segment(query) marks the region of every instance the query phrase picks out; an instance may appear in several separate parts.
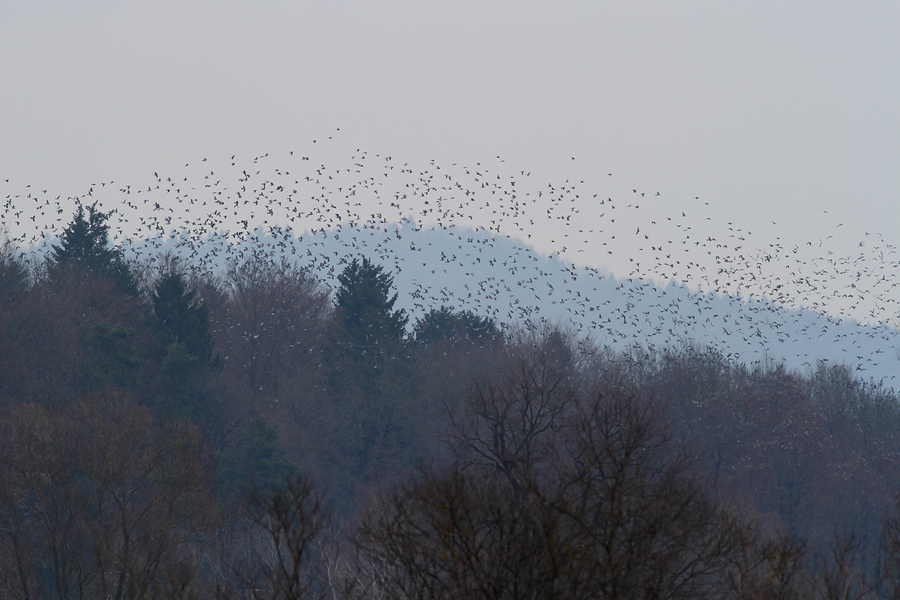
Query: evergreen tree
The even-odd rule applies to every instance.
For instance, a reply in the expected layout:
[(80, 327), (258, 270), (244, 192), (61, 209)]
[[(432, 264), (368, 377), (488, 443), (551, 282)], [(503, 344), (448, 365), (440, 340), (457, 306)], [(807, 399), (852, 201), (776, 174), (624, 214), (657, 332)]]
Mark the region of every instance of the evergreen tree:
[(156, 400), (159, 407), (169, 416), (181, 418), (200, 418), (207, 410), (210, 398), (208, 392), (209, 377), (217, 372), (222, 366), (218, 356), (213, 357), (213, 339), (210, 331), (209, 310), (199, 298), (195, 289), (189, 289), (183, 274), (171, 267), (157, 282), (151, 295), (151, 299), (156, 319), (162, 357), (160, 368), (162, 394)]
[[(28, 331), (23, 316), (31, 303), (28, 300), (28, 291), (31, 285), (27, 265), (23, 256), (5, 239), (0, 242), (0, 359), (3, 363), (3, 367), (0, 371), (0, 397), (10, 397), (11, 391), (23, 383), (27, 379), (20, 370), (27, 364), (27, 351), (23, 351), (22, 336), (17, 332)], [(33, 336), (24, 336), (29, 342), (33, 343)], [(0, 237), (4, 233), (0, 227)], [(30, 350), (29, 344), (24, 346)]]
[(331, 362), (330, 390), (342, 422), (336, 433), (335, 441), (341, 449), (340, 468), (362, 481), (383, 466), (395, 461), (412, 447), (419, 405), (414, 401), (414, 386), (412, 365), (406, 344), (406, 313), (394, 308), (398, 296), (393, 291), (393, 278), (366, 258), (349, 263), (339, 277), (340, 287), (336, 294), (335, 320), (337, 325), (335, 345), (336, 355)]
[(134, 331), (121, 324), (112, 325), (105, 320), (88, 329), (82, 341), (87, 360), (80, 370), (76, 390), (81, 395), (105, 393), (109, 389), (116, 388), (125, 389), (137, 387), (139, 382), (140, 362), (134, 344)]
[(50, 261), (52, 266), (58, 268), (68, 265), (77, 264), (96, 274), (113, 280), (120, 289), (133, 296), (137, 296), (139, 292), (135, 279), (118, 248), (110, 248), (108, 236), (109, 227), (107, 221), (111, 213), (104, 213), (97, 208), (96, 202), (86, 208), (79, 202), (72, 222), (64, 229), (59, 246), (53, 246)]
[(27, 265), (22, 254), (16, 250), (8, 240), (3, 240), (0, 244), (0, 304), (6, 304), (21, 296), (29, 288), (29, 274)]
[(351, 356), (370, 362), (374, 360), (376, 365), (392, 354), (398, 351), (405, 339), (405, 329), (408, 319), (404, 310), (393, 310), (398, 294), (392, 293), (393, 278), (381, 268), (363, 257), (362, 261), (354, 259), (338, 277), (340, 287), (336, 294), (336, 318), (340, 329), (341, 343)]
[(500, 333), (495, 321), (489, 317), (482, 317), (469, 310), (455, 311), (443, 305), (440, 309), (433, 309), (416, 321), (413, 330), (416, 344), (426, 344), (443, 340), (466, 340), (488, 342), (499, 338)]
[(66, 228), (63, 233), (60, 246), (53, 246), (53, 259), (56, 264), (63, 264), (73, 260), (82, 263), (90, 268), (106, 268), (116, 257), (115, 251), (111, 250), (107, 247), (109, 227), (106, 223), (109, 215), (97, 210), (96, 203), (88, 207), (86, 215), (84, 206), (79, 202), (73, 220)]
[(160, 278), (156, 285), (151, 298), (161, 333), (167, 346), (172, 343), (181, 344), (204, 365), (212, 360), (213, 340), (210, 331), (208, 309), (198, 297), (195, 289), (189, 289), (183, 275), (175, 270), (171, 270)]
[(227, 489), (246, 491), (253, 489), (262, 490), (270, 490), (277, 487), (287, 477), (296, 471), (296, 466), (284, 456), (279, 444), (277, 429), (266, 423), (262, 417), (256, 417), (248, 423), (237, 446), (227, 449), (219, 459), (219, 482)]

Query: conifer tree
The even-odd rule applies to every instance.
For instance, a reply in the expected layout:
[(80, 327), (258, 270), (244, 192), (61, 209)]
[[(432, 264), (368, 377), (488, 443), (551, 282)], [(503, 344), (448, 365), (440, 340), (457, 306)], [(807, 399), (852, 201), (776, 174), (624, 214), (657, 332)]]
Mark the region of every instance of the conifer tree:
[(177, 271), (171, 270), (159, 279), (151, 296), (155, 314), (166, 343), (183, 344), (187, 351), (204, 364), (212, 360), (213, 342), (210, 330), (208, 309), (198, 297), (195, 289), (189, 289), (183, 275)]
[(426, 344), (443, 340), (468, 340), (486, 342), (495, 340), (499, 338), (500, 332), (494, 319), (480, 316), (469, 310), (456, 311), (442, 305), (440, 309), (432, 309), (425, 315), (417, 320), (413, 328), (416, 344)]
[(331, 364), (330, 384), (332, 393), (344, 424), (336, 437), (342, 447), (343, 459), (342, 468), (362, 478), (373, 472), (372, 464), (389, 463), (411, 447), (417, 408), (413, 400), (411, 361), (407, 351), (405, 327), (408, 319), (404, 311), (395, 309), (397, 295), (393, 290), (393, 278), (381, 268), (365, 258), (349, 263), (338, 278), (340, 286), (336, 294), (335, 318), (336, 322), (335, 359)]
[(113, 280), (120, 289), (133, 296), (137, 296), (139, 291), (134, 277), (124, 260), (120, 249), (110, 247), (108, 236), (109, 227), (107, 221), (111, 212), (104, 213), (98, 209), (96, 202), (86, 208), (78, 201), (77, 209), (72, 221), (63, 231), (60, 246), (53, 246), (50, 261), (51, 266), (57, 268), (74, 264), (79, 265), (96, 274)]
[(336, 294), (336, 318), (341, 330), (342, 344), (351, 355), (361, 359), (381, 357), (396, 351), (405, 339), (405, 329), (408, 319), (404, 311), (394, 309), (398, 294), (392, 293), (393, 277), (364, 257), (362, 260), (353, 259), (338, 277), (340, 287)]

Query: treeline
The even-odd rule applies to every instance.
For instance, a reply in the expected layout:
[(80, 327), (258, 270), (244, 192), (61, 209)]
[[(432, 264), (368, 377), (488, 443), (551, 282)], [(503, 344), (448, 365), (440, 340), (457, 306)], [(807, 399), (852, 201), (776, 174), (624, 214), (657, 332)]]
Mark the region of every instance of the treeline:
[(165, 256), (155, 268), (129, 263), (108, 243), (107, 214), (82, 206), (47, 258), (24, 257), (7, 245), (0, 257), (0, 598), (830, 598), (900, 598), (900, 513), (894, 497), (900, 489), (900, 407), (894, 394), (855, 379), (846, 367), (821, 365), (811, 374), (790, 373), (778, 365), (745, 366), (689, 345), (662, 353), (616, 352), (557, 327), (529, 330), (449, 307), (436, 307), (413, 323), (397, 308), (391, 275), (362, 256), (348, 261), (333, 292), (297, 264), (259, 254), (236, 258), (223, 273), (205, 273)]

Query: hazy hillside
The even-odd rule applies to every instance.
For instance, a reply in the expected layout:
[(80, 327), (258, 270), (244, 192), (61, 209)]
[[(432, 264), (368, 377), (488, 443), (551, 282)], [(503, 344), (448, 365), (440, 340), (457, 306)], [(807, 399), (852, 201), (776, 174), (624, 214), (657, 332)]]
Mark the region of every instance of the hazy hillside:
[(53, 242), (78, 199), (112, 211), (111, 240), (145, 257), (155, 257), (163, 246), (191, 260), (192, 267), (213, 270), (261, 242), (313, 269), (319, 278), (329, 282), (348, 256), (365, 255), (394, 274), (401, 305), (414, 315), (438, 304), (469, 309), (507, 323), (550, 321), (569, 324), (601, 343), (620, 348), (638, 344), (652, 349), (691, 340), (748, 363), (773, 360), (804, 372), (821, 360), (848, 365), (862, 377), (893, 387), (900, 369), (896, 323), (900, 310), (900, 288), (893, 280), (900, 260), (897, 249), (875, 233), (857, 242), (842, 237), (841, 225), (817, 214), (808, 218), (823, 226), (821, 239), (805, 241), (789, 237), (791, 227), (773, 215), (769, 232), (750, 232), (739, 223), (722, 222), (703, 198), (669, 198), (665, 193), (633, 188), (609, 173), (600, 184), (571, 181), (543, 184), (528, 171), (515, 169), (499, 158), (470, 164), (402, 163), (392, 157), (319, 145), (315, 153), (199, 162), (171, 174), (156, 173), (144, 183), (99, 182), (79, 197), (60, 198), (38, 189), (9, 190), (2, 217), (8, 237), (19, 245), (37, 247)]
[(900, 366), (896, 351), (900, 344), (900, 332), (888, 326), (864, 325), (808, 310), (791, 310), (765, 298), (742, 299), (727, 295), (695, 293), (682, 284), (659, 285), (643, 279), (619, 279), (591, 268), (580, 268), (553, 257), (545, 257), (517, 240), (483, 231), (454, 228), (419, 229), (411, 218), (385, 228), (342, 227), (298, 235), (289, 230), (257, 231), (234, 243), (224, 236), (209, 236), (200, 240), (183, 237), (177, 241), (158, 239), (142, 248), (132, 247), (135, 256), (154, 256), (161, 247), (188, 258), (197, 256), (212, 271), (255, 250), (295, 259), (332, 285), (336, 274), (353, 256), (366, 256), (392, 273), (399, 293), (398, 304), (416, 318), (437, 305), (470, 310), (508, 324), (549, 322), (568, 326), (600, 343), (620, 350), (638, 345), (650, 350), (682, 345), (686, 341), (702, 346), (712, 346), (726, 356), (748, 364), (771, 361), (805, 373), (819, 362), (849, 365), (862, 378), (894, 387)]

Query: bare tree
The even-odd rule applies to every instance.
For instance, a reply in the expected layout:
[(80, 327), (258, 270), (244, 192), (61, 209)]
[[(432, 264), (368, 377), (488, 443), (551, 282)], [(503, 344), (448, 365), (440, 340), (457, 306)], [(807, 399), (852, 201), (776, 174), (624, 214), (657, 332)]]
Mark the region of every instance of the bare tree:
[(208, 453), (199, 432), (187, 426), (155, 421), (149, 411), (120, 397), (109, 396), (80, 402), (55, 411), (32, 405), (21, 406), (5, 422), (0, 472), (4, 485), (0, 500), (0, 529), (4, 536), (2, 563), (16, 567), (3, 573), (3, 584), (22, 598), (38, 597), (131, 599), (155, 597), (177, 577), (190, 572), (191, 545), (200, 542), (203, 533), (219, 523), (210, 493)]
[(316, 350), (325, 320), (331, 308), (329, 296), (309, 272), (283, 259), (279, 262), (262, 255), (254, 254), (242, 262), (234, 262), (229, 265), (224, 283), (228, 294), (222, 313), (214, 315), (219, 352), (230, 362), (229, 370), (241, 373), (243, 382), (250, 391), (263, 392), (270, 398), (277, 398), (288, 386), (310, 376), (319, 365)]
[(554, 516), (534, 495), (524, 501), (515, 497), (509, 484), (487, 474), (454, 468), (444, 473), (423, 472), (416, 481), (401, 485), (386, 493), (364, 517), (357, 538), (358, 557), (357, 592), (361, 597), (422, 598), (569, 598), (562, 572), (565, 564), (553, 537), (556, 530)]
[(84, 523), (80, 516), (79, 462), (62, 441), (67, 439), (71, 428), (63, 416), (39, 405), (24, 405), (4, 416), (0, 457), (0, 503), (0, 529), (3, 535), (2, 552), (3, 586), (14, 598), (50, 597), (69, 598), (91, 575), (84, 552)]
[(296, 600), (325, 597), (324, 586), (319, 585), (315, 569), (317, 562), (316, 549), (329, 515), (321, 494), (316, 492), (310, 479), (300, 474), (289, 476), (278, 486), (252, 489), (246, 496), (244, 510), (252, 526), (250, 532), (253, 540), (252, 551), (245, 556), (238, 568), (249, 598), (256, 600)]
[(533, 337), (517, 340), (517, 345), (510, 347), (508, 359), (498, 362), (497, 372), (483, 376), (474, 383), (462, 411), (450, 411), (452, 429), (451, 442), (457, 459), (462, 466), (486, 467), (500, 472), (516, 491), (535, 475), (535, 470), (545, 466), (554, 446), (569, 425), (567, 418), (575, 406), (578, 392), (571, 362), (568, 357), (571, 350), (564, 342), (558, 332), (552, 331), (545, 337)]
[(860, 543), (854, 532), (850, 531), (843, 534), (836, 535), (826, 554), (818, 557), (819, 575), (816, 588), (817, 596), (823, 600), (861, 600), (880, 597), (868, 577), (860, 561)]
[(388, 490), (362, 521), (357, 541), (361, 565), (368, 567), (370, 593), (401, 598), (715, 598), (725, 590), (728, 570), (736, 547), (737, 519), (705, 493), (689, 452), (670, 437), (655, 403), (637, 394), (614, 390), (586, 393), (586, 376), (556, 353), (521, 355), (512, 368), (480, 381), (473, 390), (463, 415), (455, 414), (457, 461), (446, 470), (425, 470), (417, 480)]
[(632, 395), (612, 391), (583, 403), (574, 419), (573, 434), (557, 455), (556, 483), (549, 487), (549, 502), (566, 517), (572, 544), (579, 547), (580, 574), (589, 574), (582, 586), (597, 591), (603, 597), (644, 597), (648, 598), (707, 597), (719, 586), (734, 544), (734, 519), (707, 496), (694, 471), (690, 453), (671, 440), (649, 401)]

